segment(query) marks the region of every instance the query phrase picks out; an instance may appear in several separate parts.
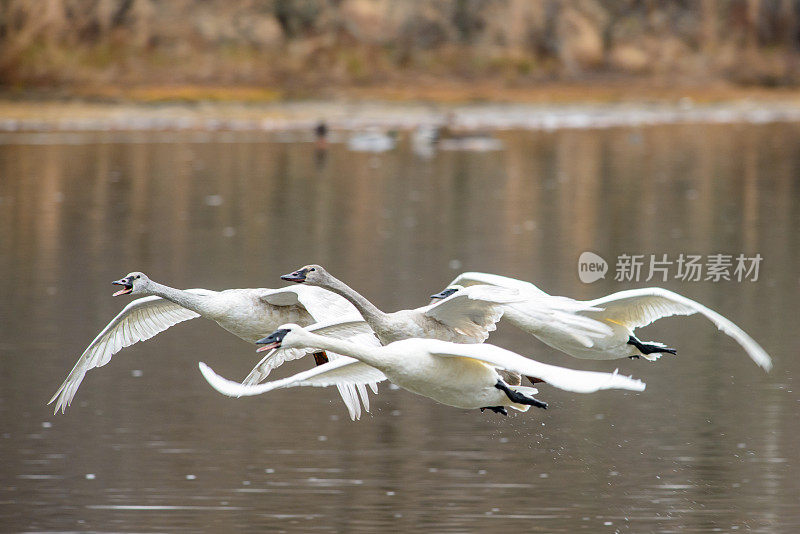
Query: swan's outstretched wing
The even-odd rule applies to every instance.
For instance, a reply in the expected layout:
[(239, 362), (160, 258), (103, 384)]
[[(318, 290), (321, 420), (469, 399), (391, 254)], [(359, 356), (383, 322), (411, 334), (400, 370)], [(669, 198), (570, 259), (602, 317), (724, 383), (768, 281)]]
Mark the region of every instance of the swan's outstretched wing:
[[(352, 342), (380, 347), (380, 343), (367, 323), (362, 320), (354, 321), (317, 323), (306, 328), (309, 332), (340, 339), (346, 339)], [(265, 379), (271, 371), (288, 361), (299, 359), (308, 354), (318, 352), (318, 349), (311, 348), (297, 349), (284, 349), (278, 348), (268, 352), (243, 381), (242, 385), (249, 386), (257, 384)], [(361, 414), (361, 403), (363, 403), (365, 410), (369, 412), (369, 398), (364, 384), (336, 384), (341, 396), (347, 407), (352, 419), (358, 419)], [(329, 360), (333, 361), (344, 357), (335, 353), (327, 352)], [(377, 394), (377, 382), (366, 383)]]
[(586, 303), (565, 297), (542, 295), (529, 295), (526, 301), (508, 304), (505, 309), (505, 315), (512, 323), (526, 331), (535, 335), (542, 333), (549, 336), (571, 337), (586, 347), (592, 347), (597, 339), (612, 335), (613, 331), (606, 323), (591, 316), (579, 313), (589, 311), (599, 311), (603, 309), (593, 307)]
[(474, 285), (486, 285), (516, 289), (522, 293), (537, 294), (547, 294), (532, 283), (512, 278), (494, 274), (475, 272), (464, 272), (456, 277), (449, 285), (460, 285), (466, 287)]
[[(200, 361), (199, 366), (203, 375), (212, 387), (224, 395), (235, 397), (258, 395), (275, 389), (302, 386), (308, 386), (321, 387), (334, 385), (339, 386), (356, 386), (379, 382), (386, 378), (381, 371), (352, 358), (346, 357), (341, 357), (337, 359), (287, 378), (257, 385), (249, 386), (225, 379), (216, 374), (205, 364)], [(351, 412), (351, 418), (356, 419)]]
[(605, 309), (601, 312), (591, 312), (592, 316), (597, 315), (605, 319), (619, 323), (631, 329), (647, 325), (660, 318), (675, 315), (691, 315), (699, 312), (713, 322), (717, 328), (735, 339), (743, 348), (753, 361), (767, 371), (772, 367), (771, 359), (764, 349), (739, 327), (725, 317), (701, 304), (678, 294), (662, 288), (643, 288), (622, 291), (588, 302), (591, 306)]
[(300, 285), (294, 285), (276, 289), (262, 289), (261, 299), (270, 304), (278, 306), (284, 306), (299, 305), (305, 308), (315, 321), (339, 321), (363, 319), (356, 308), (348, 301), (342, 297), (332, 292), (319, 287)]
[[(105, 365), (110, 361), (111, 357), (122, 349), (140, 341), (149, 339), (178, 323), (198, 317), (198, 314), (181, 306), (157, 296), (148, 296), (131, 302), (103, 329), (82, 354), (64, 382), (47, 404), (53, 403), (57, 399), (54, 413), (65, 410), (70, 404), (80, 384), (88, 370)], [(202, 289), (189, 289), (188, 292), (203, 295), (214, 294), (214, 291)]]
[(444, 357), (463, 357), (470, 358), (484, 362), (495, 367), (538, 378), (555, 387), (569, 391), (584, 393), (589, 393), (604, 389), (627, 389), (642, 392), (645, 388), (645, 384), (639, 380), (616, 373), (610, 373), (574, 370), (542, 363), (490, 344), (459, 344), (443, 342), (435, 340), (425, 340), (430, 342), (428, 348), (432, 355)]
[(612, 329), (605, 323), (577, 313), (584, 311), (599, 310), (586, 303), (565, 297), (551, 296), (527, 282), (488, 273), (466, 272), (458, 276), (448, 288), (456, 288), (459, 292), (465, 289), (474, 291), (476, 287), (502, 288), (517, 292), (523, 299), (507, 303), (504, 309), (505, 315), (509, 321), (526, 331), (535, 335), (542, 333), (564, 337), (570, 337), (586, 347), (592, 347), (596, 339), (612, 335)]
[(505, 288), (481, 285), (477, 285), (463, 288), (452, 295), (433, 304), (417, 309), (422, 313), (443, 323), (461, 333), (472, 338), (476, 342), (483, 342), (488, 336), (490, 332), (496, 329), (495, 323), (503, 316), (502, 304), (519, 302), (523, 300), (518, 291)]

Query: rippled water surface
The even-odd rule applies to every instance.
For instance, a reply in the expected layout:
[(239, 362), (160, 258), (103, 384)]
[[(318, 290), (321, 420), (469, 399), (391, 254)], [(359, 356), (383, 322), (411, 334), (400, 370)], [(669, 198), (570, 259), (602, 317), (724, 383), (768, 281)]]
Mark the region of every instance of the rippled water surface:
[[(340, 143), (319, 154), (311, 143), (288, 143), (272, 134), (155, 134), (4, 137), (0, 157), (0, 531), (194, 532), (215, 531), (373, 532), (377, 531), (658, 532), (800, 532), (800, 398), (793, 379), (800, 371), (797, 310), (800, 257), (800, 125), (669, 126), (595, 131), (505, 132), (503, 150), (480, 153), (447, 151), (420, 158), (403, 138), (396, 150), (378, 155), (350, 152)], [(352, 423), (333, 389), (299, 388), (241, 400), (224, 398), (209, 388), (196, 368), (201, 360), (230, 378), (243, 378), (257, 359), (253, 347), (199, 318), (117, 354), (108, 366), (89, 372), (67, 414), (54, 416), (46, 403), (89, 341), (130, 299), (113, 297), (110, 282), (135, 269), (175, 287), (279, 287), (279, 275), (306, 263), (319, 262), (387, 310), (419, 306), (463, 269), (494, 272), (532, 281), (551, 293), (587, 298), (646, 284), (614, 281), (614, 264), (619, 254), (682, 254), (762, 254), (759, 281), (657, 282), (704, 303), (736, 321), (774, 355), (775, 369), (766, 375), (732, 342), (702, 318), (669, 318), (640, 331), (640, 337), (678, 346), (679, 354), (654, 364), (643, 361), (591, 362), (573, 360), (502, 323), (490, 341), (541, 360), (579, 368), (628, 372), (648, 382), (645, 393), (606, 391), (587, 396), (540, 388), (551, 409), (509, 416), (459, 410), (383, 385), (369, 416)], [(606, 278), (588, 286), (577, 279), (577, 257), (589, 249), (613, 264)], [(310, 364), (297, 361), (285, 374)]]

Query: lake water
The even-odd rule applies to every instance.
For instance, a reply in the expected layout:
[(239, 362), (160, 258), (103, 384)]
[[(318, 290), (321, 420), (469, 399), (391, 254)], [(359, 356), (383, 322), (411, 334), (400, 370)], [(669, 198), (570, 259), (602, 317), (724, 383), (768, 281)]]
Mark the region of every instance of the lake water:
[[(769, 125), (689, 125), (499, 133), (505, 149), (481, 153), (450, 151), (419, 157), (404, 136), (395, 150), (381, 154), (353, 153), (340, 143), (319, 154), (311, 143), (290, 142), (268, 133), (3, 134), (0, 155), (0, 532), (239, 532), (511, 531), (522, 532), (800, 532), (800, 395), (793, 379), (800, 373), (797, 302), (800, 285), (800, 123)], [(257, 359), (254, 348), (202, 318), (177, 326), (151, 340), (123, 350), (107, 366), (89, 372), (66, 415), (53, 415), (46, 403), (88, 343), (130, 298), (112, 298), (112, 281), (135, 269), (173, 287), (278, 287), (280, 275), (309, 262), (320, 263), (386, 310), (423, 306), (460, 271), (477, 270), (528, 279), (550, 293), (588, 299), (631, 287), (660, 285), (696, 299), (734, 320), (764, 346), (776, 362), (768, 375), (752, 363), (739, 346), (701, 317), (667, 318), (639, 331), (640, 338), (663, 341), (680, 351), (653, 364), (644, 361), (586, 362), (563, 355), (505, 324), (489, 341), (540, 360), (576, 368), (625, 372), (648, 382), (644, 393), (610, 391), (581, 396), (542, 386), (539, 395), (551, 408), (509, 416), (460, 410), (382, 384), (370, 415), (352, 423), (334, 389), (296, 388), (238, 401), (212, 391), (196, 369), (201, 360), (229, 378), (243, 378)], [(615, 281), (616, 261), (621, 254), (718, 255), (762, 256), (758, 280), (696, 281), (662, 280)], [(606, 278), (587, 285), (578, 280), (577, 258), (585, 250), (601, 255), (611, 264)], [(297, 362), (279, 375), (306, 368), (311, 362)]]

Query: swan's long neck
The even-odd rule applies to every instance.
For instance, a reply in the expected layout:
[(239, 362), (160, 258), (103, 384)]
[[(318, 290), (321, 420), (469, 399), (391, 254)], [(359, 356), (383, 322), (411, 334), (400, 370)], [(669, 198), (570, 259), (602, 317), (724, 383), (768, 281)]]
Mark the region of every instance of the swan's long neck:
[(386, 362), (380, 352), (382, 348), (354, 343), (346, 340), (318, 335), (304, 330), (303, 335), (303, 343), (310, 347), (316, 348), (344, 355), (349, 356), (369, 365), (378, 368), (382, 368)]
[(148, 293), (161, 297), (172, 302), (197, 313), (203, 314), (207, 311), (203, 297), (193, 293), (177, 289), (155, 282), (151, 280), (148, 286)]
[(341, 296), (351, 302), (361, 314), (368, 324), (374, 329), (380, 329), (386, 325), (387, 321), (387, 314), (383, 312), (368, 300), (356, 291), (344, 283), (332, 276), (328, 275), (328, 280), (320, 286)]

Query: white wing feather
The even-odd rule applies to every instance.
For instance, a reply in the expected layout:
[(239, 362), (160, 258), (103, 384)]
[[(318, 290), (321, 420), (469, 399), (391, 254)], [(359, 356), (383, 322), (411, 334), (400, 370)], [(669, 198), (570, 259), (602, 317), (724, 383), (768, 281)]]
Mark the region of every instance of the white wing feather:
[(261, 297), (267, 303), (279, 306), (300, 305), (313, 317), (316, 322), (327, 321), (340, 321), (362, 319), (358, 311), (349, 301), (334, 293), (319, 287), (300, 285), (295, 285), (277, 289), (265, 290)]
[[(305, 329), (317, 334), (340, 339), (346, 339), (352, 342), (380, 347), (380, 343), (366, 322), (362, 320), (355, 321), (315, 323)], [(286, 362), (301, 358), (319, 350), (314, 348), (294, 349), (282, 349), (278, 348), (268, 352), (251, 371), (242, 383), (245, 387), (255, 385), (267, 378), (271, 371)], [(369, 400), (366, 388), (363, 384), (336, 384), (341, 396), (350, 413), (351, 419), (359, 419), (361, 414), (361, 403), (363, 403), (365, 410), (369, 412)], [(326, 352), (330, 361), (334, 361), (344, 356), (330, 352)], [(369, 382), (369, 387), (377, 394), (377, 382)]]
[(289, 361), (293, 361), (315, 352), (319, 352), (319, 349), (307, 348), (300, 349), (292, 348), (283, 349), (278, 348), (269, 350), (263, 358), (259, 361), (242, 382), (243, 385), (255, 385), (266, 379), (272, 370), (277, 368)]
[(598, 314), (604, 318), (620, 323), (632, 329), (645, 326), (660, 318), (676, 315), (689, 315), (700, 313), (713, 322), (718, 329), (735, 339), (757, 365), (768, 371), (772, 366), (771, 358), (762, 347), (740, 328), (722, 315), (697, 302), (665, 289), (659, 288), (643, 288), (618, 292), (586, 303), (592, 306), (605, 309)]
[(571, 337), (586, 347), (594, 346), (594, 339), (612, 335), (612, 330), (607, 325), (592, 319), (575, 313), (594, 309), (589, 304), (565, 297), (551, 296), (531, 283), (499, 275), (475, 272), (464, 272), (452, 281), (450, 285), (460, 285), (469, 290), (484, 286), (516, 291), (524, 300), (507, 303), (506, 310), (511, 309), (507, 316), (512, 323), (526, 331), (533, 333), (542, 330), (557, 332), (563, 336)]
[(547, 294), (532, 283), (512, 278), (494, 274), (475, 272), (466, 272), (459, 275), (452, 281), (450, 285), (460, 285), (466, 287), (474, 285), (486, 285), (502, 287), (519, 290), (521, 293), (540, 294), (546, 295)]
[[(222, 394), (233, 397), (250, 396), (262, 394), (275, 389), (304, 386), (322, 387), (336, 385), (351, 385), (360, 386), (385, 380), (385, 376), (379, 370), (352, 358), (346, 357), (341, 357), (335, 360), (287, 378), (252, 386), (247, 386), (221, 377), (205, 364), (200, 361), (199, 366), (203, 375), (212, 387)], [(351, 411), (351, 419), (355, 418)]]
[(571, 337), (586, 347), (592, 347), (597, 339), (612, 335), (613, 331), (607, 324), (590, 316), (582, 315), (578, 312), (595, 311), (602, 311), (602, 308), (595, 308), (583, 302), (564, 297), (557, 297), (546, 295), (528, 297), (524, 302), (510, 304), (506, 306), (506, 318), (517, 326), (535, 335), (543, 331), (550, 335), (557, 333), (562, 336)]
[[(151, 338), (176, 324), (199, 316), (200, 315), (172, 302), (156, 296), (149, 296), (131, 301), (97, 336), (84, 351), (64, 382), (52, 397), (48, 404), (57, 400), (54, 413), (65, 410), (71, 403), (87, 371), (93, 368), (102, 366), (108, 363), (113, 355), (123, 348)], [(202, 289), (190, 289), (186, 291), (203, 295), (214, 294), (214, 291)]]
[(574, 370), (542, 363), (490, 344), (456, 344), (437, 341), (429, 345), (431, 355), (446, 357), (465, 357), (482, 361), (493, 366), (544, 380), (548, 384), (569, 391), (581, 393), (589, 393), (604, 389), (625, 389), (637, 391), (645, 390), (645, 384), (639, 380), (616, 373), (610, 373)]
[(465, 335), (472, 337), (475, 342), (484, 342), (488, 337), (490, 332), (496, 330), (496, 324), (503, 315), (502, 305), (507, 303), (518, 302), (523, 300), (518, 291), (506, 288), (486, 286), (470, 286), (462, 289), (450, 296), (435, 303), (419, 309), (422, 313), (439, 321)]

